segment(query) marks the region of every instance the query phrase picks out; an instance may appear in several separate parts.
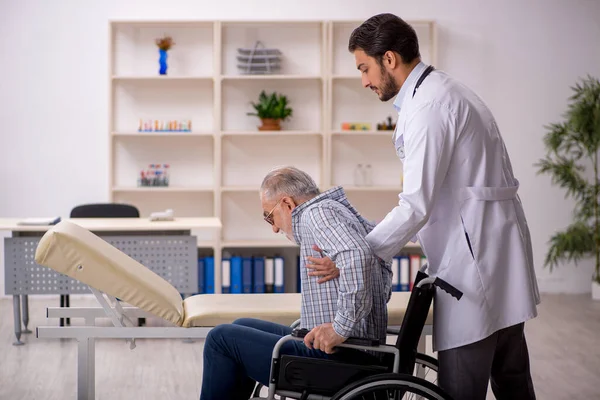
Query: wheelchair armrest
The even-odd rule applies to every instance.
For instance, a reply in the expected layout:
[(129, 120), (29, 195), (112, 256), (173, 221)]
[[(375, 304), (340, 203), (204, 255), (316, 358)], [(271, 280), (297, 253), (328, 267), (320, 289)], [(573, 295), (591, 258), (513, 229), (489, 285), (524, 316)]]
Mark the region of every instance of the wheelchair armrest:
[(398, 327), (388, 327), (386, 333), (389, 335), (398, 335), (400, 332), (400, 328)]
[[(389, 353), (394, 355), (393, 372), (398, 372), (399, 368), (399, 349), (394, 346), (385, 344), (380, 344), (380, 341), (376, 339), (358, 338), (351, 337), (344, 342), (334, 347), (337, 348), (350, 348), (360, 350), (365, 350), (382, 353)], [(293, 330), (291, 335), (281, 338), (273, 351), (273, 358), (278, 358), (279, 354), (279, 348), (286, 340), (294, 340), (303, 341), (304, 336), (308, 333), (307, 329), (297, 328)]]
[[(379, 346), (380, 342), (378, 339), (363, 338), (355, 337), (350, 337), (345, 340), (343, 344), (370, 347), (375, 347)], [(297, 328), (292, 331), (292, 336), (300, 338), (304, 338), (309, 331), (309, 330), (305, 328), (299, 329), (301, 328)]]

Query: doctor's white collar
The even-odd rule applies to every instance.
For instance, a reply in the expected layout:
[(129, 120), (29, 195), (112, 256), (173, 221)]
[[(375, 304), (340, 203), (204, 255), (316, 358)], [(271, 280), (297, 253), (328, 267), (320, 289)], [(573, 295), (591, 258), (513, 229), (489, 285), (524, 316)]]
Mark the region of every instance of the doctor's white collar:
[(427, 67), (427, 65), (421, 61), (412, 70), (404, 83), (401, 87), (399, 92), (394, 101), (393, 105), (397, 112), (400, 112), (403, 101), (406, 96), (407, 92), (413, 88), (416, 84), (417, 80)]

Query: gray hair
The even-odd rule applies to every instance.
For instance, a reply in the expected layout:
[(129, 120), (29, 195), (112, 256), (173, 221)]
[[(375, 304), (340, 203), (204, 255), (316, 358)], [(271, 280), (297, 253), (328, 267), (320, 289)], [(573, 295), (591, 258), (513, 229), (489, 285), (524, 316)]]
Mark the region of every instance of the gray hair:
[(292, 197), (296, 200), (306, 200), (312, 198), (320, 193), (319, 188), (309, 174), (295, 167), (289, 166), (274, 168), (264, 178), (260, 189), (261, 195), (268, 199), (274, 199), (283, 195)]

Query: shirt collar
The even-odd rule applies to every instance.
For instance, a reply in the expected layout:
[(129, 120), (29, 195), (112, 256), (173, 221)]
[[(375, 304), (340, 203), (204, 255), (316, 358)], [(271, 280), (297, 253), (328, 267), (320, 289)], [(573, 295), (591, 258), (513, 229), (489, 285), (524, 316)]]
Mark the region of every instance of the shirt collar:
[(399, 112), (402, 106), (404, 99), (406, 96), (407, 92), (413, 88), (421, 74), (423, 73), (427, 66), (421, 61), (416, 65), (410, 73), (406, 80), (402, 86), (393, 104), (395, 109)]
[(297, 244), (301, 244), (301, 216), (305, 210), (312, 205), (325, 199), (331, 199), (336, 200), (345, 199), (345, 192), (341, 186), (336, 186), (326, 191), (321, 193), (313, 198), (295, 207), (292, 213), (292, 223), (293, 235), (295, 240)]

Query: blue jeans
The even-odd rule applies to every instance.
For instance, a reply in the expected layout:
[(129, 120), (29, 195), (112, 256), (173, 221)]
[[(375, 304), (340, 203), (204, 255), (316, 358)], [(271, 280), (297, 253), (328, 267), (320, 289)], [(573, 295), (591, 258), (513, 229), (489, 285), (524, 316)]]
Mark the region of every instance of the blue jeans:
[[(273, 349), (279, 339), (291, 333), (292, 329), (288, 326), (250, 318), (241, 318), (230, 324), (219, 325), (210, 331), (204, 344), (203, 376), (200, 400), (228, 399), (235, 400), (248, 400), (257, 381), (268, 387)], [(370, 357), (369, 355), (348, 349), (330, 355), (319, 350), (308, 349), (302, 341), (287, 341), (281, 348), (280, 354), (285, 354), (319, 358), (346, 360), (350, 357)]]

